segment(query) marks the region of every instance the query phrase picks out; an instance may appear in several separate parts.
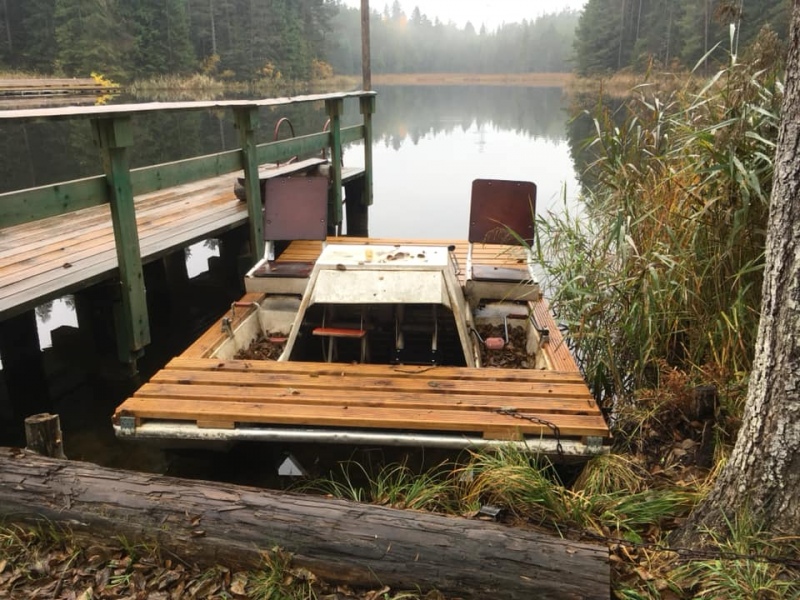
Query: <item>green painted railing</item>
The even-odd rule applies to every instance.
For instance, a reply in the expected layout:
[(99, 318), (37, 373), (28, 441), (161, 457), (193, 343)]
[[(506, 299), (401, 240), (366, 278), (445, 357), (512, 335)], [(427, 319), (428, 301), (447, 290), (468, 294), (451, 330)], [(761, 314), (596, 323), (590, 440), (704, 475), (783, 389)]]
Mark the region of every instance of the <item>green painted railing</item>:
[[(0, 121), (26, 122), (48, 120), (89, 120), (103, 166), (104, 175), (0, 194), (0, 229), (103, 204), (110, 202), (123, 295), (123, 312), (127, 330), (125, 334), (132, 358), (138, 356), (149, 341), (149, 331), (142, 262), (136, 225), (135, 196), (242, 170), (245, 175), (251, 246), (257, 258), (261, 258), (264, 248), (258, 168), (260, 164), (285, 161), (292, 157), (328, 150), (331, 158), (332, 205), (331, 212), (335, 222), (340, 222), (342, 215), (342, 176), (341, 167), (342, 145), (364, 139), (365, 156), (364, 188), (361, 201), (365, 204), (372, 204), (372, 115), (375, 109), (375, 92), (357, 91), (337, 94), (325, 94), (249, 101), (184, 102), (0, 111)], [(169, 111), (194, 111), (198, 110), (231, 110), (239, 133), (240, 149), (134, 169), (130, 168), (128, 150), (133, 143), (131, 120), (142, 114)], [(330, 129), (325, 132), (260, 144), (256, 138), (260, 109), (308, 102), (324, 102), (330, 121)], [(358, 99), (364, 124), (346, 128), (341, 127), (343, 104), (350, 99)]]

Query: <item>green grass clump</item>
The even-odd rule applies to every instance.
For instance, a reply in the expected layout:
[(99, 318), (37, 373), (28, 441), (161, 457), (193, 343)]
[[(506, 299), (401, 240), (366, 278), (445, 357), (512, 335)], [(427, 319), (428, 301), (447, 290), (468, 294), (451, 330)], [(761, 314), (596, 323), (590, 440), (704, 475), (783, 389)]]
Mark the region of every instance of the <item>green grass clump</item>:
[(800, 537), (786, 538), (775, 538), (761, 529), (748, 512), (744, 511), (727, 522), (728, 530), (723, 536), (711, 532), (715, 549), (705, 558), (688, 553), (672, 572), (672, 579), (680, 582), (687, 595), (697, 598), (724, 598), (733, 600), (785, 598), (800, 598)]
[(387, 506), (404, 509), (423, 510), (434, 512), (453, 512), (456, 495), (456, 483), (450, 477), (451, 470), (447, 462), (422, 473), (417, 473), (405, 464), (392, 464), (381, 466), (376, 472), (355, 461), (347, 461), (339, 464), (340, 471), (327, 477), (303, 484), (300, 490), (326, 494), (338, 498)]

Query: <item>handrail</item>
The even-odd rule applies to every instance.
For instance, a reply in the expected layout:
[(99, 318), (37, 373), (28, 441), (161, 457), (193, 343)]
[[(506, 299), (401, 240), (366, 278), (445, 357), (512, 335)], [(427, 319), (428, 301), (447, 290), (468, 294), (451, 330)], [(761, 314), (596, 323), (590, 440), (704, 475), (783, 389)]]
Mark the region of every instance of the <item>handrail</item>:
[(376, 92), (359, 90), (350, 92), (321, 94), (254, 100), (202, 101), (172, 102), (157, 102), (133, 104), (60, 107), (11, 110), (0, 110), (0, 120), (32, 121), (39, 120), (58, 120), (82, 118), (95, 118), (125, 116), (155, 112), (219, 109), (277, 107), (301, 103), (337, 100), (352, 98), (375, 98)]
[[(0, 229), (110, 202), (105, 177), (101, 175), (8, 192), (0, 193)], [(249, 101), (190, 102), (52, 108), (0, 111), (0, 119), (24, 122), (35, 120), (53, 120), (107, 117), (121, 117), (165, 110), (193, 110), (213, 108), (269, 107), (289, 104), (375, 96), (375, 92), (349, 92), (340, 94), (327, 94)], [(233, 172), (243, 168), (240, 149), (131, 169), (131, 177), (134, 194), (139, 195)], [(263, 163), (284, 161), (294, 156), (314, 153), (329, 149), (332, 141), (328, 132), (257, 144), (258, 162)], [(342, 144), (363, 139), (365, 134), (363, 124), (342, 129)]]

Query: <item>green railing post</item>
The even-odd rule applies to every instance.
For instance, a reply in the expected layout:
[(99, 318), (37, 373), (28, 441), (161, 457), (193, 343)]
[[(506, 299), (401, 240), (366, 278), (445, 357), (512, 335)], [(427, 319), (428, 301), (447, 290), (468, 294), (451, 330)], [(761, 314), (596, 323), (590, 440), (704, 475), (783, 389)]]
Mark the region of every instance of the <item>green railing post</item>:
[(144, 346), (150, 343), (150, 333), (144, 279), (127, 148), (133, 144), (131, 121), (129, 116), (91, 119), (95, 142), (100, 150), (108, 186), (111, 212), (120, 277), (123, 327), (117, 328), (120, 339), (120, 358), (123, 362), (132, 363), (143, 354)]
[(364, 133), (364, 157), (365, 161), (364, 188), (364, 192), (361, 198), (362, 205), (371, 206), (373, 203), (373, 150), (372, 146), (373, 140), (372, 116), (375, 112), (376, 106), (376, 100), (375, 96), (360, 97), (360, 111), (363, 117)]
[(245, 179), (245, 190), (248, 208), (250, 240), (252, 253), (256, 262), (264, 256), (264, 245), (261, 188), (259, 174), (258, 151), (256, 141), (256, 131), (259, 120), (257, 107), (242, 107), (234, 109), (236, 126), (239, 133)]
[(329, 210), (329, 230), (340, 225), (343, 219), (343, 213), (342, 206), (343, 202), (342, 187), (342, 155), (341, 132), (341, 117), (343, 110), (343, 98), (326, 99), (326, 108), (330, 121), (331, 172), (331, 192)]

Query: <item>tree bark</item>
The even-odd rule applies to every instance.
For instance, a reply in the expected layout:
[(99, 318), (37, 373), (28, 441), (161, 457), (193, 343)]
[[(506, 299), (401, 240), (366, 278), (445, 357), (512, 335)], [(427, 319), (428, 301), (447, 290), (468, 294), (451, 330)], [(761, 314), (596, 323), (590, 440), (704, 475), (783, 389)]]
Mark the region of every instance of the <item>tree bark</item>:
[(684, 527), (673, 535), (672, 542), (684, 545), (700, 545), (708, 540), (705, 529), (725, 534), (725, 521), (745, 512), (754, 515), (762, 527), (776, 534), (796, 535), (800, 528), (800, 162), (797, 158), (800, 154), (800, 2), (794, 0), (785, 89), (775, 163), (774, 181), (770, 209), (761, 313), (754, 363), (742, 425), (732, 454), (709, 496), (697, 507)]
[(540, 598), (609, 598), (609, 569), (606, 549), (493, 523), (239, 486), (112, 470), (89, 464), (46, 458), (21, 450), (0, 448), (0, 515), (11, 521), (45, 521), (66, 524), (79, 535), (116, 537), (122, 535), (133, 541), (147, 540), (192, 562), (256, 568), (262, 564), (261, 552), (277, 546), (293, 554), (293, 565), (307, 568), (329, 583), (344, 582), (356, 587), (382, 585), (404, 590), (418, 586), (465, 598), (521, 599)]

